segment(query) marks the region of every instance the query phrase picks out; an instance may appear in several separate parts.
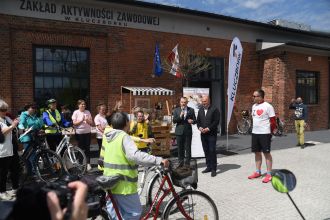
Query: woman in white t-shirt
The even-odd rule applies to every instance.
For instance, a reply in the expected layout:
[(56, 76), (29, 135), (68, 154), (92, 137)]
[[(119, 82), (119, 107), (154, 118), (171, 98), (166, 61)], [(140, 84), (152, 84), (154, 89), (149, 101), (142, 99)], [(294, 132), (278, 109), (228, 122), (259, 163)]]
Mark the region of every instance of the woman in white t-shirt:
[(4, 101), (0, 99), (0, 123), (1, 131), (4, 136), (4, 142), (0, 144), (0, 200), (8, 200), (12, 198), (11, 193), (6, 192), (7, 181), (7, 177), (9, 172), (11, 173), (12, 193), (16, 193), (15, 192), (19, 186), (18, 158), (17, 153), (14, 148), (12, 141), (12, 133), (17, 126), (20, 120), (16, 119), (12, 121), (9, 117), (5, 116), (8, 109), (8, 104)]
[(90, 154), (91, 134), (91, 126), (93, 123), (92, 117), (90, 112), (86, 109), (86, 102), (83, 100), (78, 100), (77, 105), (78, 105), (78, 109), (74, 111), (72, 117), (73, 125), (75, 129), (75, 133), (76, 139), (78, 143), (78, 147), (79, 147), (84, 150), (86, 156), (87, 162), (87, 170), (91, 170), (90, 159)]
[(94, 121), (96, 128), (96, 132), (97, 144), (98, 142), (99, 150), (102, 146), (102, 141), (103, 133), (105, 128), (108, 124), (106, 118), (106, 105), (104, 104), (99, 104), (97, 108), (98, 112), (99, 113), (95, 116)]

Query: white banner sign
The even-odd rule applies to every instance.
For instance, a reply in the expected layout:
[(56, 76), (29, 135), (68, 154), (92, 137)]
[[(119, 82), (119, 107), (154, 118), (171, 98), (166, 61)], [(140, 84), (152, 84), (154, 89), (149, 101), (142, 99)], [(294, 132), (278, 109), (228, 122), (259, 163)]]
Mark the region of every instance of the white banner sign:
[(235, 37), (232, 42), (230, 49), (229, 59), (228, 78), (228, 91), (227, 89), (228, 94), (228, 98), (227, 119), (227, 133), (228, 131), (228, 127), (231, 117), (233, 108), (235, 101), (235, 99), (237, 92), (239, 77), (240, 68), (242, 57), (243, 49), (241, 45), (240, 40), (236, 37)]
[[(207, 88), (198, 88), (184, 87), (183, 90), (183, 96), (188, 98), (188, 106), (194, 109), (197, 120), (198, 109), (202, 106), (201, 101), (202, 96), (205, 95), (209, 95), (209, 89)], [(193, 135), (192, 134), (191, 152), (191, 156), (194, 157), (205, 157), (201, 141), (200, 132), (198, 129), (196, 124), (192, 125), (192, 129)]]

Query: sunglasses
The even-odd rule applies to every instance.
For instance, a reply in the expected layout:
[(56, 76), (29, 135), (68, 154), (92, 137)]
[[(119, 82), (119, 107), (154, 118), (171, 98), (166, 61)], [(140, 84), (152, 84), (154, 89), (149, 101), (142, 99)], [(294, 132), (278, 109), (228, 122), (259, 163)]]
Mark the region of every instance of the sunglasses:
[(8, 110), (6, 109), (0, 109), (1, 112), (6, 112)]

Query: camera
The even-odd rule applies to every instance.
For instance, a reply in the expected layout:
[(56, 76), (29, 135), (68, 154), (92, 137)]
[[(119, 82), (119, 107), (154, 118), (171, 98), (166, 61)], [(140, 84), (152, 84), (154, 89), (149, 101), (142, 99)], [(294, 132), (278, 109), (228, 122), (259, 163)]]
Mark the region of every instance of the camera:
[(67, 211), (65, 213), (64, 219), (70, 219), (71, 215), (73, 198), (74, 198), (74, 192), (66, 185), (70, 182), (77, 180), (77, 178), (72, 176), (64, 176), (63, 178), (55, 182), (47, 183), (33, 183), (25, 185), (17, 191), (17, 197), (15, 201), (12, 206), (12, 210), (6, 218), (2, 217), (1, 219), (11, 220), (26, 219), (42, 219), (44, 220), (51, 219), (47, 204), (47, 193), (51, 191), (55, 192), (59, 200), (60, 205), (62, 209), (67, 207)]

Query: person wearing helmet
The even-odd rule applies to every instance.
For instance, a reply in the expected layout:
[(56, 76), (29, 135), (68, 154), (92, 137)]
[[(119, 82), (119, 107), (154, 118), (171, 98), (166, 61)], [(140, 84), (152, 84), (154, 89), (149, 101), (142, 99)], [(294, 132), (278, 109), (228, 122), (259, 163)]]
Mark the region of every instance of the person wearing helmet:
[(64, 127), (68, 127), (70, 126), (70, 122), (66, 121), (64, 117), (57, 109), (57, 101), (54, 99), (49, 99), (46, 103), (47, 107), (45, 112), (43, 112), (43, 119), (45, 126), (45, 131), (48, 144), (51, 150), (55, 151), (57, 146), (60, 142), (62, 138), (62, 134), (58, 129), (57, 127), (60, 126)]

